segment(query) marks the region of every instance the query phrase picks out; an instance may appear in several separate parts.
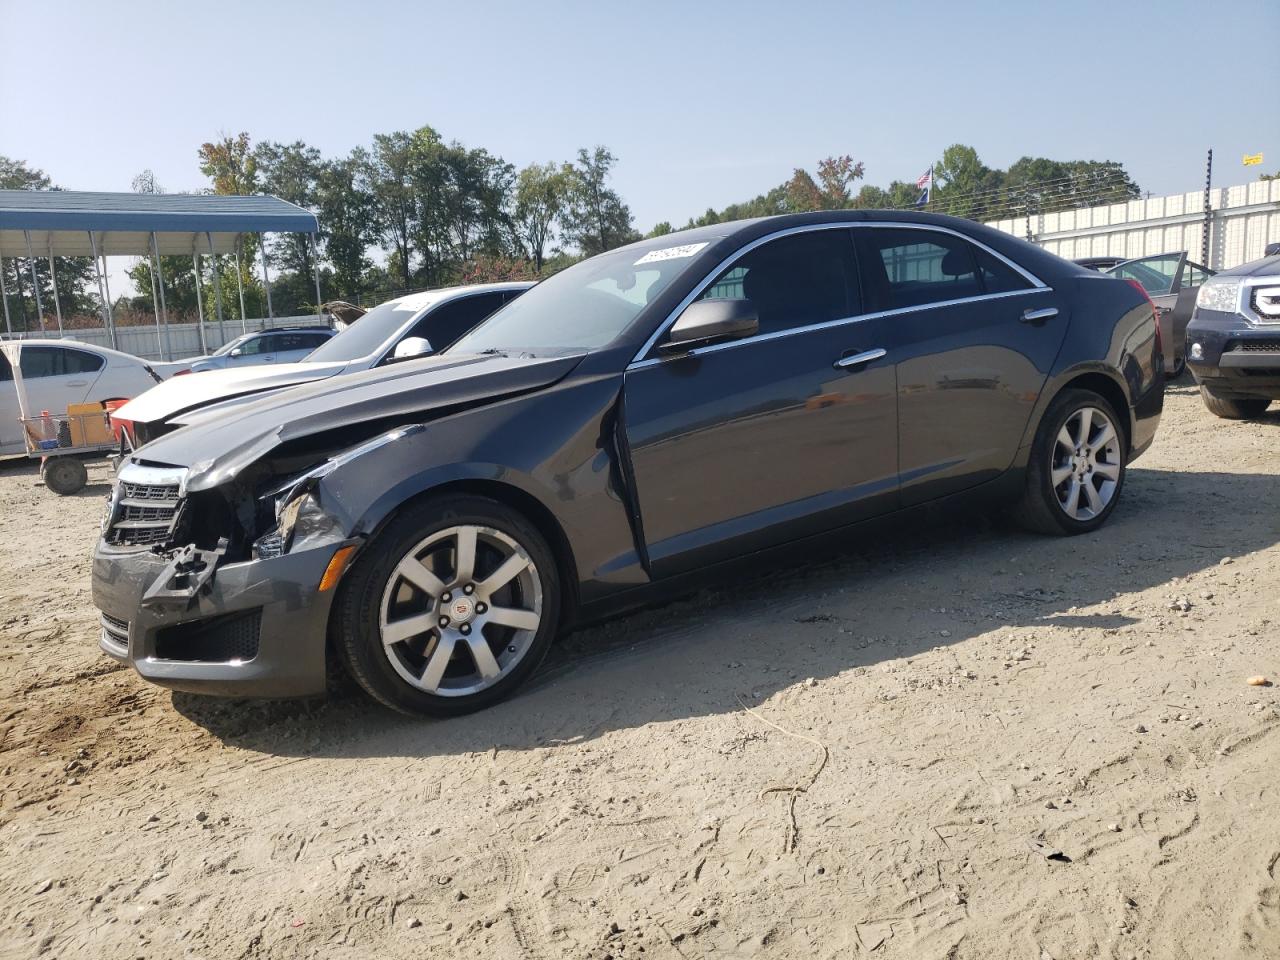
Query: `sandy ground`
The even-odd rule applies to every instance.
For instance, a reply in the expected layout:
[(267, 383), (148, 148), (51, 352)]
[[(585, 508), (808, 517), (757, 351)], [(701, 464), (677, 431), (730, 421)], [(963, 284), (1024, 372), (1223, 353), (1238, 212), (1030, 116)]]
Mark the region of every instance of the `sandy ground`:
[(87, 576), (107, 473), (79, 498), (52, 496), (23, 462), (0, 466), (0, 958), (609, 957), (1178, 958), (1280, 957), (1280, 696), (1245, 679), (1280, 671), (1280, 412), (1252, 424), (1214, 420), (1185, 382), (1172, 387), (1158, 444), (1134, 466), (1121, 508), (1100, 534), (1068, 541), (1023, 535), (980, 516), (916, 522), (812, 567), (762, 570), (758, 578), (568, 637), (525, 693), (485, 714), (450, 722), (410, 722), (348, 694), (320, 703), (246, 704), (169, 695), (99, 655)]

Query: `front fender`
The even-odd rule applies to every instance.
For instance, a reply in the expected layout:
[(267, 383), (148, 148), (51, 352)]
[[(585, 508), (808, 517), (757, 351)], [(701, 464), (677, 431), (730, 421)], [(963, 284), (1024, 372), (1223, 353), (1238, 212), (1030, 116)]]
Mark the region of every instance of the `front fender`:
[(579, 578), (578, 591), (583, 602), (648, 580), (639, 557), (622, 491), (622, 477), (614, 442), (614, 423), (621, 377), (610, 375), (565, 381), (549, 389), (466, 410), (427, 423), (391, 443), (377, 446), (327, 474), (318, 485), (320, 502), (350, 536), (370, 537), (406, 503), (444, 487), (505, 487), (532, 501), (558, 526)]

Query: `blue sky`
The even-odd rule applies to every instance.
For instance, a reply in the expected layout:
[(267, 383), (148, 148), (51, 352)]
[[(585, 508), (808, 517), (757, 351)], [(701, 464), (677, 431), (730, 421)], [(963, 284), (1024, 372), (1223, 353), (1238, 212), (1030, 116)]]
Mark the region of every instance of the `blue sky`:
[(431, 124), (446, 137), (487, 148), (515, 164), (571, 158), (578, 147), (605, 143), (619, 158), (615, 180), (642, 230), (753, 196), (827, 155), (848, 153), (865, 163), (868, 183), (915, 179), (951, 142), (971, 143), (990, 166), (1006, 166), (1022, 155), (1121, 161), (1144, 189), (1160, 194), (1202, 187), (1205, 148), (1214, 147), (1219, 186), (1254, 180), (1259, 169), (1241, 166), (1242, 153), (1265, 151), (1267, 170), (1280, 169), (1280, 59), (1262, 52), (1280, 43), (1280, 3), (1270, 0), (1032, 3), (684, 2), (356, 3), (207, 0), (200, 3), (0, 2), (0, 154), (26, 159), (70, 189), (128, 190), (132, 176), (149, 166), (169, 191), (201, 188), (195, 148), (218, 133), (247, 130), (254, 140), (307, 140), (331, 156), (369, 142), (371, 134)]

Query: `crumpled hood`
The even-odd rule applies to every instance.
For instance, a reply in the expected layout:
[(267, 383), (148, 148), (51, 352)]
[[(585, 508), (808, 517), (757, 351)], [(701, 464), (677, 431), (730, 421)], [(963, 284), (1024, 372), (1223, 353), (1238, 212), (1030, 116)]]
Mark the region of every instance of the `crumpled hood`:
[[(232, 368), (172, 377), (139, 395), (117, 410), (114, 415), (120, 419), (138, 423), (151, 423), (168, 421), (177, 413), (213, 402), (247, 394), (283, 388), (334, 376), (346, 367), (346, 362), (326, 363), (295, 362), (273, 366), (266, 365)], [(181, 364), (172, 363), (163, 366), (185, 369)], [(157, 371), (163, 376), (168, 375), (157, 367)]]
[(494, 400), (552, 385), (573, 370), (584, 354), (546, 358), (461, 355), (439, 355), (337, 377), (195, 412), (184, 427), (148, 443), (132, 456), (140, 462), (189, 467), (187, 490), (209, 489), (227, 481), (281, 444), (329, 430), (373, 420), (393, 419), (407, 423), (422, 422), (433, 409)]

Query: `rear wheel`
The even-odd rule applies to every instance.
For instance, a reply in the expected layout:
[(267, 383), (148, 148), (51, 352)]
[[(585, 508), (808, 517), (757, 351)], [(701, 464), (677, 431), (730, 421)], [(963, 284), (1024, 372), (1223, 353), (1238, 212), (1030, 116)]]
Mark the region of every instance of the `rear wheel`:
[(336, 644), (354, 679), (375, 699), (403, 713), (451, 716), (478, 710), (505, 698), (534, 671), (550, 646), (558, 625), (561, 590), (554, 557), (544, 538), (527, 519), (503, 504), (480, 497), (456, 496), (422, 502), (398, 515), (367, 546), (342, 588), (335, 614)]
[(1055, 535), (1072, 535), (1090, 532), (1103, 524), (1115, 507), (1124, 482), (1127, 446), (1117, 413), (1104, 397), (1086, 389), (1066, 390), (1051, 403), (1042, 420), (1033, 443), (1023, 496), (1013, 510), (1016, 521), (1032, 531)]
[(1253, 398), (1233, 399), (1218, 397), (1207, 386), (1201, 385), (1202, 400), (1209, 411), (1219, 418), (1239, 420), (1254, 418), (1262, 415), (1268, 408), (1271, 400), (1264, 398)]

